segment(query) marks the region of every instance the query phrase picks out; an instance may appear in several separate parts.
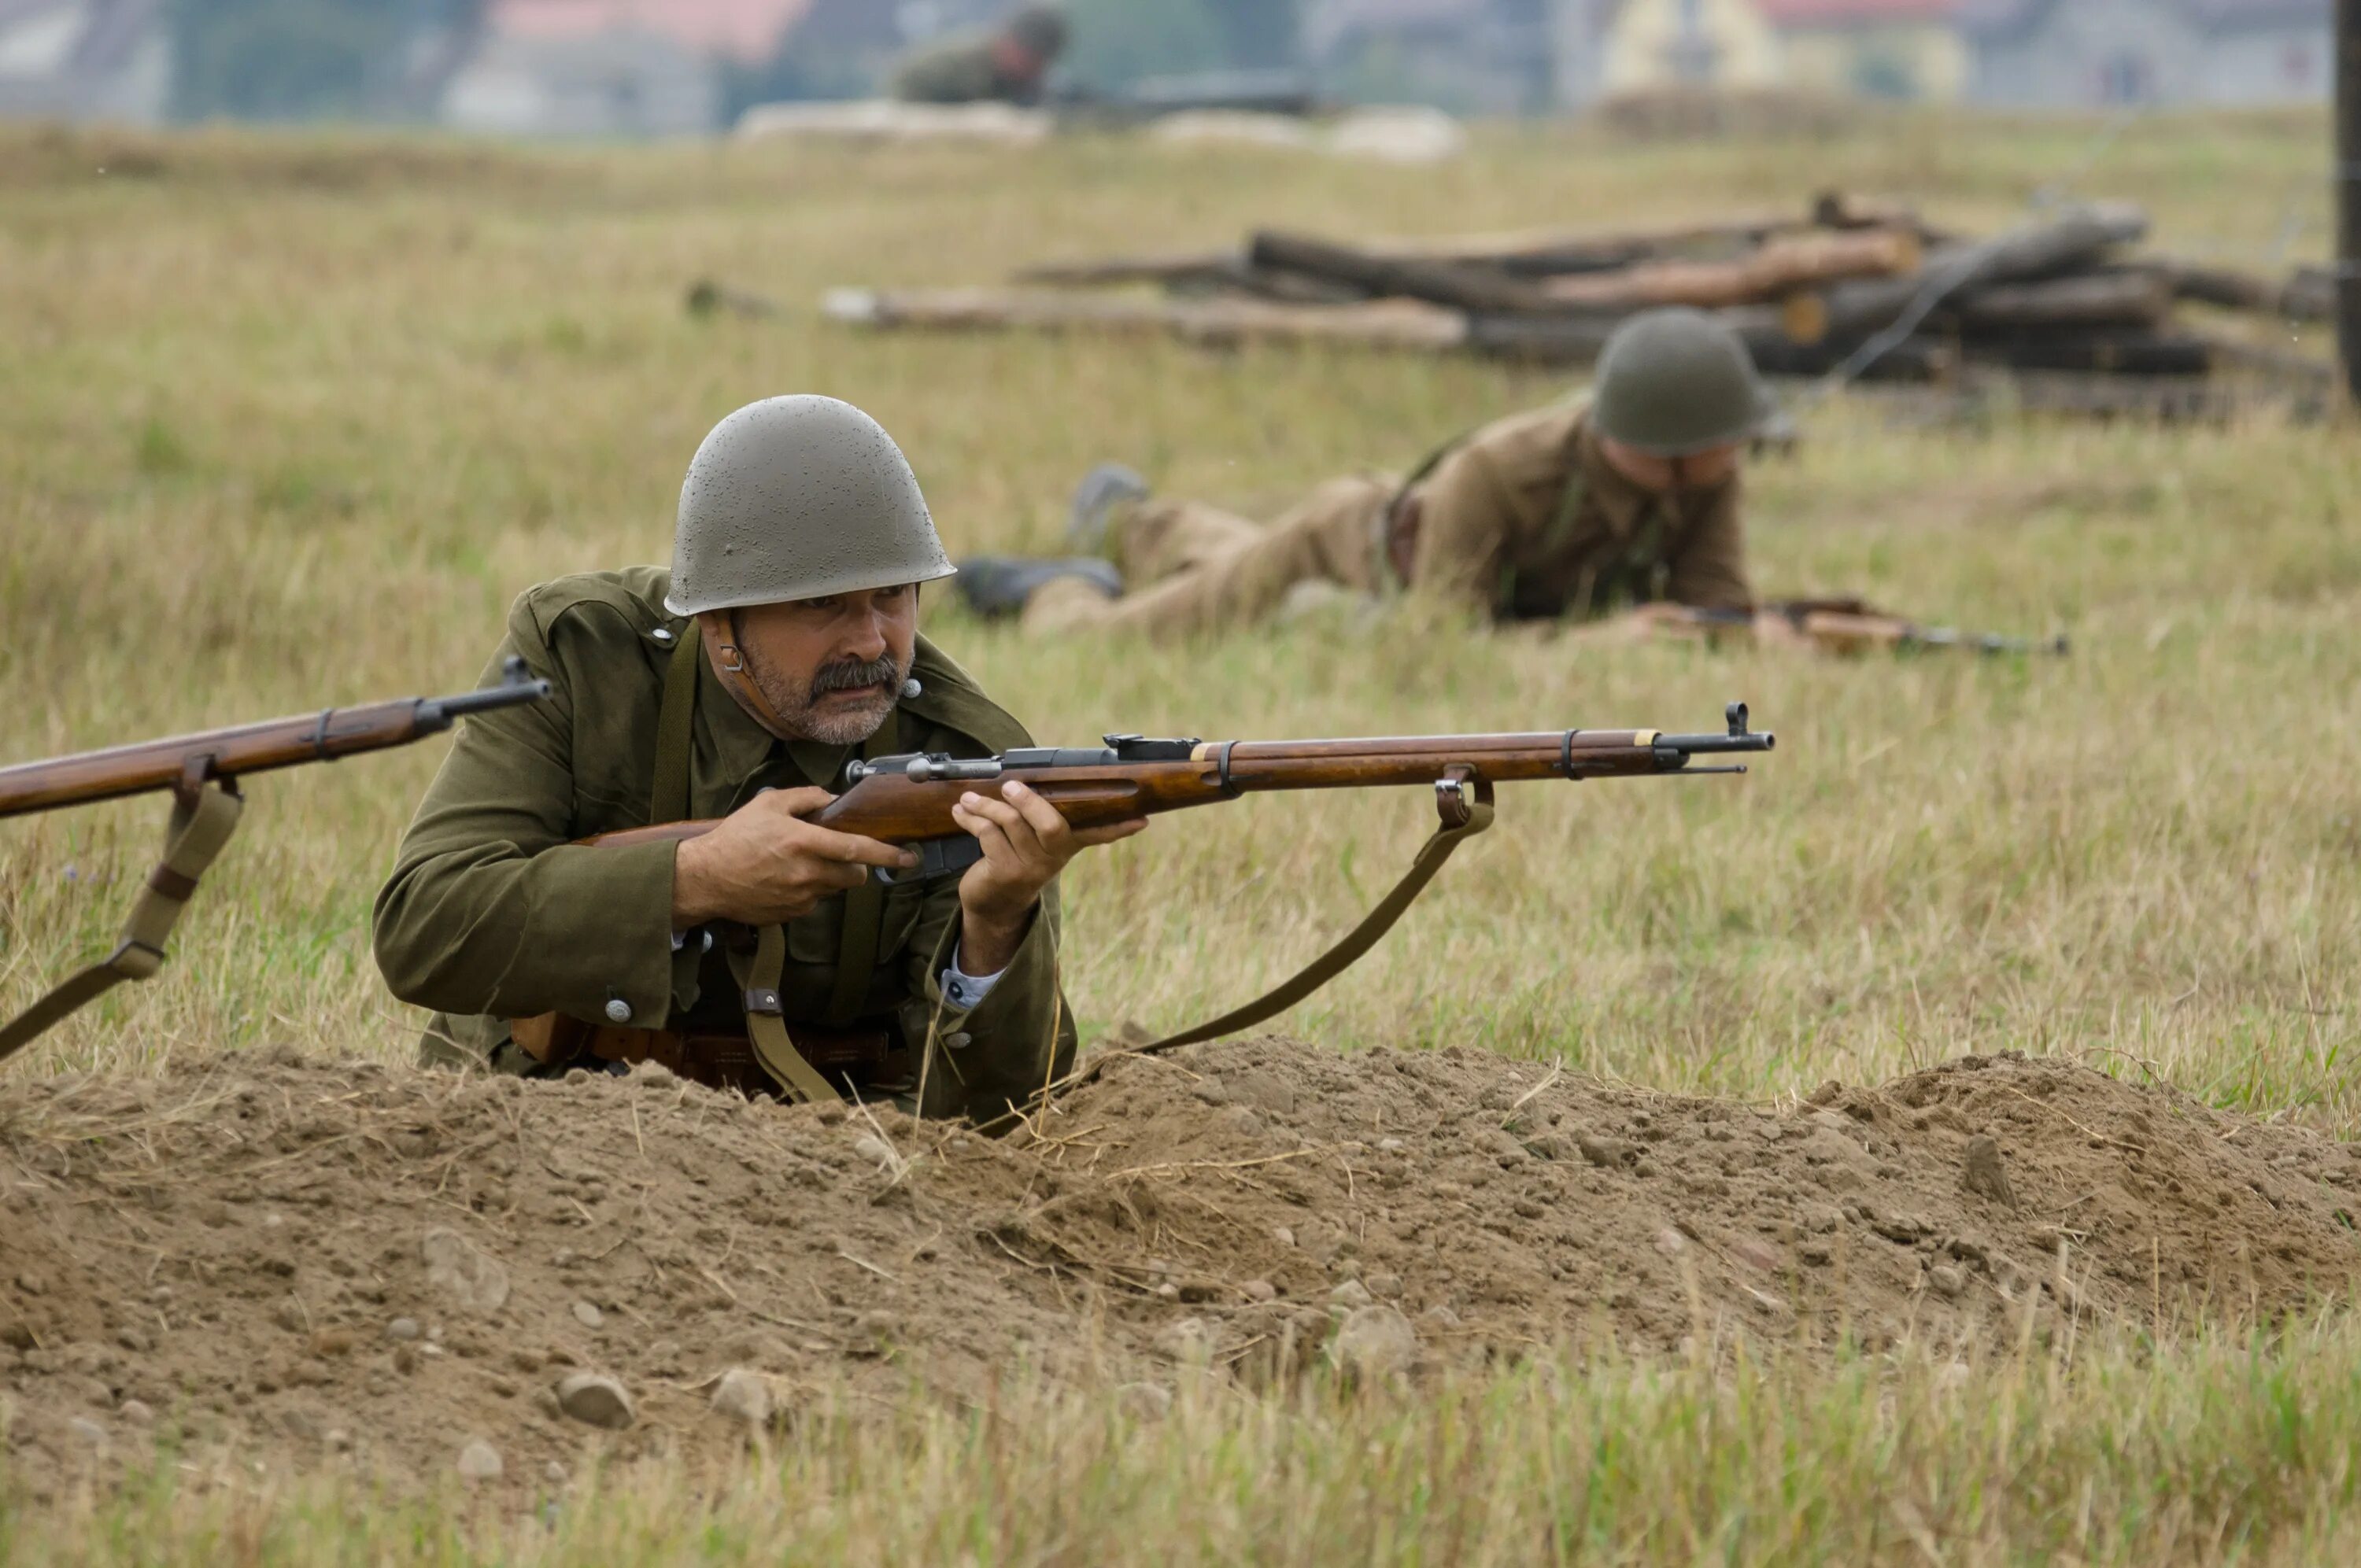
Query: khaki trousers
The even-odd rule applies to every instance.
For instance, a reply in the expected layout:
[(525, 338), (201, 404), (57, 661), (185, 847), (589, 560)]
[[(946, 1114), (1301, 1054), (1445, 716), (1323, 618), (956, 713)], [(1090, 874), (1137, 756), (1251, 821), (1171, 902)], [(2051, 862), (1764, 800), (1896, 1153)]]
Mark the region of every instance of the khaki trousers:
[(1334, 479), (1319, 487), (1305, 501), (1267, 527), (1201, 502), (1150, 502), (1117, 522), (1118, 562), (1133, 591), (1114, 600), (1078, 579), (1057, 579), (1037, 591), (1026, 605), (1022, 624), (1028, 632), (1055, 633), (1086, 627), (1127, 630), (1159, 637), (1177, 637), (1259, 622), (1274, 615), (1299, 584), (1319, 581), (1359, 593), (1377, 594), (1386, 587), (1378, 531), (1381, 516), (1399, 483), (1383, 476)]

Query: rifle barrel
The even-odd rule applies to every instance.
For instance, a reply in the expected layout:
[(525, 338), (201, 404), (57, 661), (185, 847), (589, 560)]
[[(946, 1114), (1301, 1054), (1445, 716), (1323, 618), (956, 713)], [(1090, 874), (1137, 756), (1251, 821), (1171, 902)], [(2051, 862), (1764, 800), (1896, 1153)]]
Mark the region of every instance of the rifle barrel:
[(521, 661), (511, 661), (501, 684), (446, 697), (402, 699), (307, 714), (0, 768), (0, 817), (95, 802), (210, 781), (227, 782), (247, 774), (405, 745), (448, 728), (461, 716), (540, 700), (549, 693), (548, 682), (529, 678)]

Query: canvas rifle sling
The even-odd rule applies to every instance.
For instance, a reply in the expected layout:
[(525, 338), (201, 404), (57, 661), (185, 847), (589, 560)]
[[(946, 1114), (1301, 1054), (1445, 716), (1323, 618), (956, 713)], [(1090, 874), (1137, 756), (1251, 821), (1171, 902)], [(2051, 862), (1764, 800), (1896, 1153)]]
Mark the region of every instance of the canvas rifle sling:
[(242, 799), (220, 784), (207, 784), (176, 803), (168, 829), (165, 853), (139, 892), (116, 948), (104, 959), (81, 970), (0, 1028), (0, 1062), (5, 1060), (56, 1024), (124, 981), (151, 978), (165, 962), (165, 943), (200, 880), (232, 836), (242, 809)]
[(1495, 811), (1488, 786), (1478, 784), (1465, 823), (1439, 828), (1419, 850), (1407, 873), (1350, 933), (1294, 976), (1264, 995), (1207, 1023), (1130, 1051), (1109, 1054), (1153, 1054), (1238, 1033), (1271, 1019), (1316, 992), (1367, 953), (1393, 927), (1437, 875), (1459, 846), (1492, 827)]

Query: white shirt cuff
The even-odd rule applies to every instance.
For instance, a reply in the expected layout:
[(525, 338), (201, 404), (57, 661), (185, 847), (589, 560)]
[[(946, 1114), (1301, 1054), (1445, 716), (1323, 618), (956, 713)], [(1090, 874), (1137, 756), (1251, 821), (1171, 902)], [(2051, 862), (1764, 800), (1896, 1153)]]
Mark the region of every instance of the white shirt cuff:
[(947, 1003), (955, 1009), (965, 1012), (982, 1003), (1005, 973), (1005, 970), (987, 976), (978, 977), (967, 975), (960, 966), (960, 955), (955, 953), (952, 961), (940, 976), (941, 988)]

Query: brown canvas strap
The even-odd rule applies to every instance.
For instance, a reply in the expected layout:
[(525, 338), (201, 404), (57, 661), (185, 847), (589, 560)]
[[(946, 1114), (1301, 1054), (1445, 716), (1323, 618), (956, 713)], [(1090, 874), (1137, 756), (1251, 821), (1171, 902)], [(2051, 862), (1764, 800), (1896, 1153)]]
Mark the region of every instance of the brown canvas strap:
[(6, 1059), (49, 1028), (124, 981), (151, 978), (166, 961), (165, 943), (200, 880), (230, 839), (242, 811), (242, 798), (219, 784), (205, 784), (176, 804), (170, 819), (163, 858), (150, 872), (120, 934), (119, 945), (105, 958), (76, 972), (0, 1028), (0, 1062)]
[(1153, 1054), (1242, 1032), (1280, 1014), (1320, 990), (1360, 959), (1388, 933), (1424, 891), (1460, 846), (1491, 828), (1495, 814), (1491, 787), (1484, 781), (1456, 780), (1437, 788), (1444, 823), (1422, 845), (1406, 874), (1350, 933), (1298, 973), (1262, 996), (1209, 1022), (1133, 1050), (1110, 1054)]
[(795, 1047), (785, 1024), (780, 987), (786, 957), (785, 927), (772, 925), (761, 929), (756, 948), (751, 958), (732, 955), (731, 965), (741, 982), (749, 1037), (766, 1072), (776, 1081), (784, 1096), (793, 1102), (840, 1102), (843, 1096)]
[(689, 817), (697, 673), (703, 652), (701, 641), (692, 630), (675, 649), (667, 669), (657, 729), (651, 791), (650, 826), (685, 820)]

